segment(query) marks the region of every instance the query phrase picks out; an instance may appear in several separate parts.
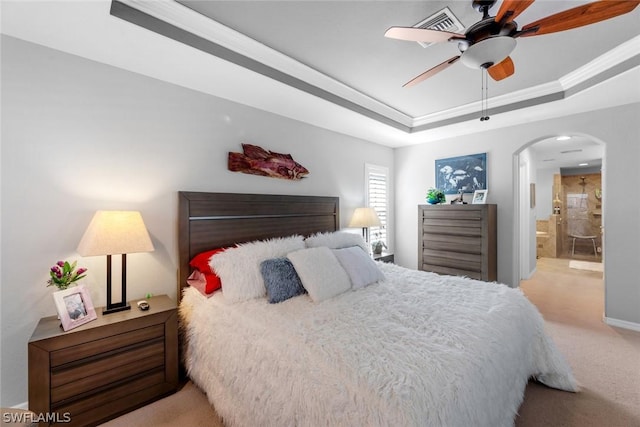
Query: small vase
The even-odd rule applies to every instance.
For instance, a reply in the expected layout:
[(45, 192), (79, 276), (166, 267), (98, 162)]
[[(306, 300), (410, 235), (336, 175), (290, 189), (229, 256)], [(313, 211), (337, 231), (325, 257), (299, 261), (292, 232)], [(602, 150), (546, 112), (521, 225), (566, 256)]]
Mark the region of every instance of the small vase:
[(439, 200), (437, 199), (427, 198), (426, 202), (433, 205), (438, 204), (439, 204)]

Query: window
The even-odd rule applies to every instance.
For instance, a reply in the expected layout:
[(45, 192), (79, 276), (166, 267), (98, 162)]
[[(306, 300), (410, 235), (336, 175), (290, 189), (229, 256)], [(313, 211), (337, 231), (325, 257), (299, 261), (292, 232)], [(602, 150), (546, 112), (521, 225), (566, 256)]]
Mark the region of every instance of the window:
[(387, 235), (389, 217), (388, 206), (388, 188), (389, 184), (388, 173), (388, 168), (386, 167), (369, 164), (365, 164), (365, 171), (366, 199), (366, 205), (375, 209), (381, 222), (381, 227), (370, 227), (370, 238), (372, 241), (381, 240), (388, 246), (388, 233)]

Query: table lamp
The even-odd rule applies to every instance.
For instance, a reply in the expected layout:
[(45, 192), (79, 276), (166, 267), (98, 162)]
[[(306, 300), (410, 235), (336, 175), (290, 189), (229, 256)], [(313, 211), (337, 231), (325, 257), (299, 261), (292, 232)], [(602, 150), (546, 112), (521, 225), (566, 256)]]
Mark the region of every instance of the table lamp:
[(351, 220), (348, 227), (362, 227), (363, 237), (368, 244), (369, 242), (369, 227), (381, 226), (380, 220), (376, 212), (373, 208), (369, 207), (360, 207), (355, 210)]
[[(77, 251), (81, 256), (92, 256), (107, 255), (107, 304), (102, 314), (108, 314), (131, 309), (126, 298), (126, 253), (152, 252), (154, 248), (140, 213), (136, 211), (97, 211), (91, 221), (78, 246)], [(122, 254), (122, 279), (121, 302), (112, 303), (111, 270), (111, 256), (115, 254)]]

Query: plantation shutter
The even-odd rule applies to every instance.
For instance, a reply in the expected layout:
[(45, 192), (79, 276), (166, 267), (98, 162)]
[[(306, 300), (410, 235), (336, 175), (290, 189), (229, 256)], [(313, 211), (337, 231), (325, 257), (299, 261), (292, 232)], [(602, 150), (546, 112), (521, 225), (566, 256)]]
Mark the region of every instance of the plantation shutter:
[(374, 208), (381, 222), (381, 227), (370, 227), (370, 240), (373, 241), (381, 240), (388, 246), (387, 226), (389, 217), (388, 214), (388, 168), (369, 164), (366, 165), (367, 206)]

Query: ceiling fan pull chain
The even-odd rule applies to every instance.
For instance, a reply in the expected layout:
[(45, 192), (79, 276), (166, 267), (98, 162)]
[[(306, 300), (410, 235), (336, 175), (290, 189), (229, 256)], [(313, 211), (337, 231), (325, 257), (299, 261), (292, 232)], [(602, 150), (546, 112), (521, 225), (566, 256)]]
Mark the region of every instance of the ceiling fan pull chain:
[(489, 115), (488, 114), (488, 86), (489, 82), (488, 73), (488, 68), (484, 69), (485, 89), (485, 113), (484, 117), (485, 121), (490, 119)]
[(484, 121), (489, 120), (488, 111), (488, 75), (486, 67), (481, 67), (481, 114), (480, 121)]
[(480, 121), (484, 121), (484, 70), (485, 69), (481, 68), (481, 114)]

